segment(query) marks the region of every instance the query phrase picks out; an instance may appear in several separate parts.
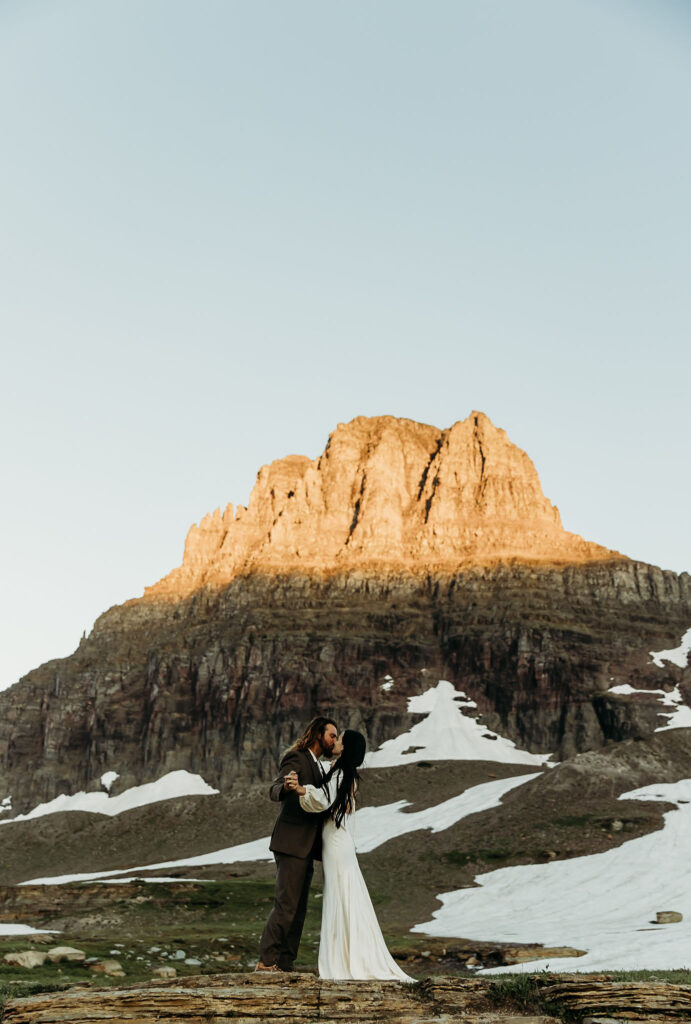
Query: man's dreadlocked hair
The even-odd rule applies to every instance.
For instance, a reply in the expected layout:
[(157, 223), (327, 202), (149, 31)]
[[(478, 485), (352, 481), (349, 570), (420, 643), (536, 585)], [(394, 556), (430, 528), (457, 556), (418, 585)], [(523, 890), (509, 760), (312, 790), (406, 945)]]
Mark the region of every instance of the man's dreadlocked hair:
[(337, 728), (336, 723), (330, 718), (322, 716), (316, 716), (310, 722), (302, 735), (289, 749), (294, 750), (304, 751), (311, 747), (315, 740), (321, 737), (328, 725), (332, 725)]

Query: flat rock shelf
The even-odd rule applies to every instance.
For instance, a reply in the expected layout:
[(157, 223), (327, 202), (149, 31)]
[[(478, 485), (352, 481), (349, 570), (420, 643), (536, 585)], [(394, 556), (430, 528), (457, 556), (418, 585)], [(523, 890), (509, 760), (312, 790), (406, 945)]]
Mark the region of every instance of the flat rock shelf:
[(620, 1021), (645, 1021), (649, 1024), (672, 1024), (691, 1020), (691, 986), (659, 984), (611, 982), (588, 978), (547, 978), (540, 987), (553, 1015), (498, 1008), (490, 979), (429, 979), (412, 987), (393, 982), (345, 982), (321, 980), (310, 974), (278, 975), (228, 974), (192, 977), (123, 988), (77, 989), (36, 995), (7, 1002), (1, 1018), (2, 1024), (102, 1024), (107, 1021), (131, 1024), (213, 1024), (232, 1020), (235, 1024), (260, 1024), (264, 1022), (305, 1022), (373, 1024), (384, 1021), (391, 1024), (559, 1024), (567, 1013), (570, 1021), (585, 1014)]
[(101, 1024), (105, 1021), (133, 1024), (209, 1024), (231, 1021), (235, 1024), (262, 1024), (266, 1022), (302, 1022), (318, 1021), (322, 1024), (373, 1024), (378, 1021), (393, 1024), (449, 1024), (458, 1020), (472, 1024), (559, 1024), (558, 1018), (543, 1015), (521, 1016), (511, 1012), (499, 1013), (484, 1009), (486, 985), (473, 979), (464, 981), (441, 979), (410, 986), (394, 982), (356, 982), (324, 981), (311, 974), (295, 974), (287, 976), (246, 974), (190, 977), (167, 983), (108, 989), (76, 990), (38, 995), (9, 1002), (4, 1009), (1, 1024)]

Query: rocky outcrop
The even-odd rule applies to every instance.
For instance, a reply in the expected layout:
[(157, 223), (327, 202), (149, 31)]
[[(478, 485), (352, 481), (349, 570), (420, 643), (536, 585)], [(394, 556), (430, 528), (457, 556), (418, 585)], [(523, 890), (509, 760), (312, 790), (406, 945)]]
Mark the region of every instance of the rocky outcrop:
[[(182, 1020), (234, 1021), (238, 1024), (257, 1024), (261, 1021), (328, 1022), (359, 1020), (364, 1024), (385, 1020), (394, 1024), (450, 1024), (455, 1021), (467, 1024), (558, 1024), (576, 1012), (616, 1013), (616, 1021), (636, 1020), (659, 1024), (687, 1021), (691, 1010), (691, 986), (640, 982), (617, 983), (603, 978), (549, 976), (532, 980), (533, 1000), (539, 1007), (532, 1011), (513, 1008), (509, 990), (488, 980), (473, 979), (431, 978), (414, 987), (392, 982), (355, 982), (322, 980), (308, 974), (262, 976), (237, 974), (193, 977), (124, 988), (54, 992), (13, 1000), (6, 1004), (1, 1019), (4, 1024), (66, 1024), (94, 1024), (105, 1021), (170, 1022)], [(528, 986), (524, 986), (520, 1001), (525, 1003)], [(550, 1013), (539, 1010), (540, 1003), (550, 1007)]]
[(491, 563), (504, 559), (527, 559), (534, 562), (582, 562), (623, 557), (563, 530), (558, 511), (543, 494), (537, 473), (529, 457), (482, 413), (474, 413), (446, 430), (395, 417), (358, 418), (334, 430), (321, 457), (313, 461), (303, 456), (290, 456), (261, 468), (247, 508), (217, 510), (191, 529), (187, 537), (182, 566), (146, 592), (152, 596), (188, 594), (203, 584), (224, 585), (241, 572), (341, 571), (355, 569), (458, 570), (461, 566)]
[[(318, 461), (293, 456), (261, 471), (248, 508), (239, 514), (216, 514), (189, 533), (183, 565), (138, 599), (106, 611), (72, 657), (43, 665), (0, 696), (0, 798), (11, 793), (14, 815), (60, 793), (100, 787), (100, 776), (111, 769), (121, 773), (112, 792), (182, 767), (197, 772), (224, 791), (272, 776), (280, 754), (302, 723), (318, 711), (329, 711), (343, 724), (364, 730), (372, 747), (410, 726), (406, 698), (445, 678), (474, 697), (487, 725), (534, 751), (555, 751), (561, 758), (622, 738), (649, 734), (661, 721), (657, 695), (628, 697), (607, 692), (615, 682), (653, 689), (689, 682), (689, 669), (651, 665), (648, 651), (673, 647), (691, 622), (691, 579), (631, 561), (563, 531), (556, 511), (544, 497), (531, 461), (482, 415), (476, 414), (446, 431), (390, 417), (359, 419), (336, 430)], [(385, 676), (393, 677), (393, 688), (381, 689)]]
[(128, 988), (43, 994), (10, 1001), (5, 1007), (1, 1019), (3, 1024), (59, 1024), (93, 1024), (97, 1022), (133, 1020), (141, 1024), (187, 1020), (233, 1021), (237, 1024), (255, 1024), (277, 1020), (302, 1024), (311, 1021), (333, 1024), (337, 1021), (359, 1021), (370, 1024), (384, 1020), (393, 1024), (445, 1024), (462, 1020), (470, 1024), (559, 1024), (559, 1018), (543, 1015), (494, 1012), (483, 997), (487, 986), (475, 981), (431, 980), (416, 988), (395, 982), (326, 981), (309, 974), (278, 976), (236, 974), (192, 977)]

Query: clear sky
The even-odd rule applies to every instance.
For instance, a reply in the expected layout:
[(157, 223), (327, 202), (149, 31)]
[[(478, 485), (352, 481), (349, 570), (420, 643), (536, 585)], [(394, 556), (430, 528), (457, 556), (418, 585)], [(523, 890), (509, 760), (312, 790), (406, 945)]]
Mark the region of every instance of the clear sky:
[(66, 656), (102, 610), (135, 595), (180, 562), (186, 530), (215, 506), (246, 502), (259, 466), (289, 453), (319, 454), (331, 429), (357, 415), (394, 414), (446, 427), (479, 408), (529, 453), (568, 530), (674, 571), (691, 570), (689, 411), (691, 295), (691, 7), (682, 0), (243, 0), (0, 0), (0, 336), (3, 345), (0, 688), (50, 657)]

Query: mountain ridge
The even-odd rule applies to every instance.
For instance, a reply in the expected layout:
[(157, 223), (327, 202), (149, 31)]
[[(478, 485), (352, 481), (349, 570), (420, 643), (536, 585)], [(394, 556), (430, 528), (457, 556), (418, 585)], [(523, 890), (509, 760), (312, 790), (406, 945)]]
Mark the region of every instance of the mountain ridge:
[(265, 570), (334, 572), (357, 569), (424, 571), (450, 571), (514, 559), (546, 564), (625, 559), (622, 555), (563, 530), (558, 509), (544, 496), (533, 461), (481, 412), (475, 412), (445, 430), (392, 416), (358, 417), (332, 431), (322, 454), (313, 460), (301, 455), (290, 455), (261, 467), (247, 506), (218, 508), (188, 530), (182, 565), (145, 590), (146, 597), (181, 596), (204, 584), (223, 585), (239, 574)]

